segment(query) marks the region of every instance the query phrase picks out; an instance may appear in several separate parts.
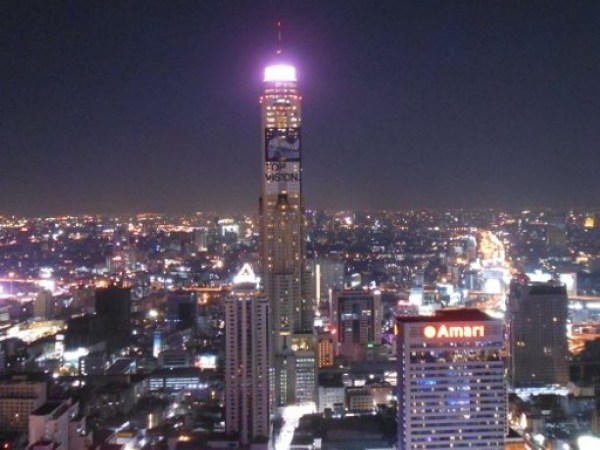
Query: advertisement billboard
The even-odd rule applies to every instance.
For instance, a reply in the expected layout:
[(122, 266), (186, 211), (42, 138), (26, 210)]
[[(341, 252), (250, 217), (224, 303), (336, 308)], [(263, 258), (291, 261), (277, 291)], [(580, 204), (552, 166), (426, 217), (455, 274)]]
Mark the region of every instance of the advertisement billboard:
[(272, 128), (265, 128), (265, 161), (269, 162), (288, 161), (300, 161), (300, 128), (286, 128), (282, 129)]

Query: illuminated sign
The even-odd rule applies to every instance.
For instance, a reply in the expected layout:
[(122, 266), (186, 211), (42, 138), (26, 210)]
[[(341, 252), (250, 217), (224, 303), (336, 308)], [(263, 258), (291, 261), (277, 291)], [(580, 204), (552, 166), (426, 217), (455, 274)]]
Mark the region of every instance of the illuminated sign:
[(284, 161), (300, 161), (300, 128), (285, 128), (281, 129), (275, 128), (265, 128), (265, 160), (269, 162)]
[(446, 338), (464, 338), (485, 337), (485, 327), (482, 325), (470, 326), (472, 325), (442, 325), (437, 325), (439, 326), (428, 325), (423, 330), (423, 335), (429, 339), (439, 338), (437, 339)]
[(253, 284), (258, 284), (260, 280), (259, 278), (255, 276), (254, 271), (249, 263), (245, 263), (237, 275), (233, 277), (233, 284), (246, 284), (248, 283)]
[(267, 162), (265, 165), (266, 170), (265, 174), (265, 178), (267, 182), (286, 182), (295, 181), (299, 182), (301, 178), (301, 175), (299, 171), (288, 171), (287, 167), (285, 162)]

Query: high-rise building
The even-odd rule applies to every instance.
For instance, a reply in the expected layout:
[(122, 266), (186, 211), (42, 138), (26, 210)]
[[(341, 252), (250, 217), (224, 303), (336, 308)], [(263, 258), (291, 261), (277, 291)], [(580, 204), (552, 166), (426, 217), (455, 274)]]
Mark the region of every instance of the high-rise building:
[[(315, 307), (310, 288), (310, 275), (305, 266), (304, 223), (301, 183), (301, 97), (298, 90), (295, 67), (279, 62), (264, 69), (264, 92), (261, 98), (263, 136), (261, 149), (262, 173), (262, 192), (259, 205), (260, 221), (260, 260), (264, 289), (271, 306), (273, 332), (272, 355), (272, 385), (274, 405), (280, 406), (297, 402), (307, 398), (314, 400), (315, 380), (306, 385), (298, 384), (297, 380), (308, 380), (314, 371), (314, 348), (303, 350), (300, 367), (292, 343), (296, 335), (302, 340), (313, 332)], [(312, 359), (312, 364), (306, 361)]]
[(506, 422), (506, 389), (504, 379), (504, 364), (501, 358), (501, 351), (503, 344), (503, 322), (491, 318), (479, 310), (465, 309), (439, 310), (434, 316), (410, 316), (397, 318), (395, 328), (397, 344), (398, 378), (397, 390), (398, 406), (398, 450), (468, 449), (503, 450)]
[(268, 438), (270, 434), (269, 365), (270, 359), (269, 344), (271, 332), (269, 321), (269, 302), (258, 287), (258, 279), (254, 274), (250, 266), (246, 263), (234, 280), (234, 288), (225, 301), (225, 331), (226, 347), (225, 370), (225, 420), (226, 432), (238, 434), (242, 445)]
[(334, 294), (334, 323), (336, 327), (339, 341), (339, 355), (347, 358), (352, 361), (366, 360), (367, 349), (381, 344), (382, 327), (381, 320), (381, 294), (377, 291), (372, 292), (361, 290), (346, 290)]
[(509, 378), (513, 387), (532, 387), (555, 384), (566, 385), (569, 380), (569, 357), (566, 331), (568, 307), (566, 285), (554, 281), (544, 282), (532, 282), (525, 276), (521, 276), (511, 281), (507, 313), (509, 328)]
[(100, 288), (96, 290), (95, 299), (95, 306), (96, 316), (103, 321), (104, 328), (108, 351), (113, 352), (128, 345), (131, 333), (131, 290), (127, 288), (123, 288), (115, 286), (111, 286), (106, 288)]

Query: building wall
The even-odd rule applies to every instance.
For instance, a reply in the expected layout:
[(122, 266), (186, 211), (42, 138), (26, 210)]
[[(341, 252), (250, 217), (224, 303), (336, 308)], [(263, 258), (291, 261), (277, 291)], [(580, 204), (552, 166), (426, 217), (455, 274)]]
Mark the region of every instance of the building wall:
[(381, 298), (379, 293), (361, 291), (344, 291), (337, 293), (334, 297), (334, 307), (335, 315), (334, 320), (337, 330), (339, 342), (339, 355), (354, 361), (364, 361), (367, 357), (367, 348), (381, 344)]
[(319, 412), (323, 412), (326, 408), (330, 408), (333, 410), (335, 404), (345, 404), (345, 387), (343, 386), (329, 387), (331, 386), (319, 386), (318, 390), (319, 406)]
[(47, 387), (46, 382), (39, 382), (27, 381), (18, 377), (14, 377), (10, 380), (0, 382), (0, 421), (7, 424), (9, 430), (24, 431), (28, 429), (29, 415), (31, 412), (43, 404), (46, 400)]

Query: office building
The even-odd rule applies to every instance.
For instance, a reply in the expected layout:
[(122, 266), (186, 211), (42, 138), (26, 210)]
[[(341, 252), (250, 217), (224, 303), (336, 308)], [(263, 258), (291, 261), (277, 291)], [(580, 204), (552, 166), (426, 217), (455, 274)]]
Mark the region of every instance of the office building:
[(247, 445), (253, 442), (265, 440), (270, 435), (269, 364), (270, 360), (269, 343), (271, 331), (269, 321), (269, 302), (258, 287), (258, 279), (254, 274), (250, 265), (246, 264), (234, 279), (234, 288), (225, 301), (225, 337), (226, 343), (225, 356), (225, 432), (238, 434), (241, 445)]
[(339, 342), (339, 355), (344, 357), (351, 361), (360, 361), (366, 359), (368, 349), (381, 344), (382, 325), (381, 320), (381, 296), (380, 291), (348, 290), (334, 293), (334, 324), (337, 330)]
[[(296, 351), (292, 349), (292, 336), (313, 333), (315, 302), (310, 293), (311, 277), (305, 266), (304, 224), (301, 176), (301, 97), (298, 89), (295, 67), (279, 62), (266, 67), (264, 73), (264, 92), (261, 98), (263, 136), (261, 150), (262, 172), (262, 191), (259, 204), (260, 224), (260, 259), (264, 290), (271, 307), (273, 332), (272, 359), (273, 375), (272, 379), (273, 401), (278, 406), (299, 402), (301, 398), (307, 398), (306, 391), (316, 384), (313, 379), (310, 385), (298, 386), (295, 381), (297, 368)], [(306, 365), (306, 359), (314, 358), (314, 348), (308, 350), (302, 357), (302, 368)], [(314, 398), (314, 390), (309, 397)], [(280, 50), (277, 57), (281, 59)]]
[(479, 310), (458, 309), (454, 310), (440, 310), (433, 316), (419, 316), (397, 317), (395, 327), (397, 346), (398, 378), (397, 392), (398, 404), (397, 422), (399, 450), (468, 449), (503, 450), (506, 422), (506, 389), (504, 379), (504, 365), (500, 354), (503, 344), (503, 322), (491, 318)]
[(565, 285), (554, 281), (544, 282), (533, 282), (523, 275), (511, 281), (507, 312), (509, 328), (509, 378), (513, 387), (536, 387), (556, 384), (565, 386), (569, 381), (569, 358), (566, 330), (568, 302)]

